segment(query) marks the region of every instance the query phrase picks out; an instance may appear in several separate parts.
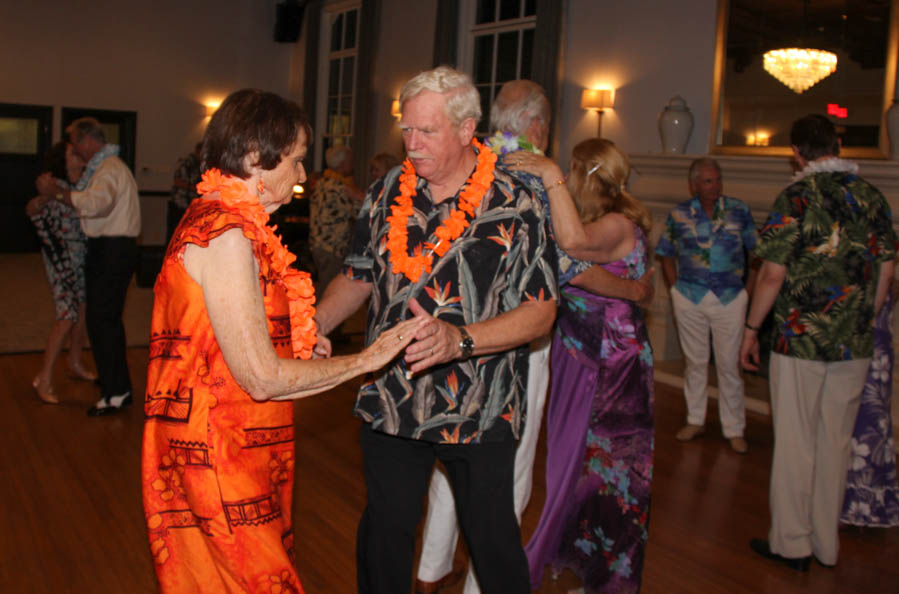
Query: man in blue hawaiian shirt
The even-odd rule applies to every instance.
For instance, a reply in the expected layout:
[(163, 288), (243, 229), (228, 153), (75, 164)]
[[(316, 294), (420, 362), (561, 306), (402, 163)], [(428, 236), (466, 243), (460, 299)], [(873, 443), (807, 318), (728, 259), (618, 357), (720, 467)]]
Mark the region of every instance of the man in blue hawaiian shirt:
[(858, 164), (837, 158), (841, 146), (834, 125), (825, 115), (809, 115), (794, 122), (790, 138), (796, 162), (803, 168), (777, 199), (762, 231), (756, 254), (763, 261), (739, 352), (743, 367), (756, 370), (759, 360), (758, 327), (774, 307), (774, 338), (769, 368), (772, 415), (775, 439), (770, 488), (771, 525), (767, 539), (751, 539), (750, 546), (755, 553), (799, 571), (807, 571), (813, 555), (820, 564), (831, 567), (837, 562), (839, 545), (838, 525), (850, 458), (852, 433), (873, 351), (873, 322), (883, 303), (893, 276), (896, 238), (889, 205), (880, 191), (858, 175)]
[[(515, 80), (504, 83), (491, 106), (491, 124), (494, 134), (485, 140), (486, 146), (499, 156), (499, 163), (505, 163), (507, 154), (524, 149), (541, 154), (547, 149), (550, 127), (550, 105), (541, 86), (529, 80)], [(429, 490), (427, 516), (423, 533), (423, 542), (415, 590), (416, 594), (431, 594), (454, 583), (461, 577), (462, 569), (453, 567), (458, 535), (454, 498), (445, 474), (439, 470), (434, 473)], [(530, 346), (527, 388), (527, 420), (515, 454), (514, 477), (514, 502), (519, 521), (531, 494), (533, 466), (549, 381), (549, 356), (551, 337), (547, 334), (533, 341)], [(638, 281), (623, 279), (592, 263), (572, 258), (553, 245), (559, 287), (568, 283), (598, 294), (644, 303), (652, 297), (651, 272)], [(527, 185), (540, 199), (549, 221), (550, 217), (549, 201), (540, 178), (524, 172), (514, 172), (515, 176)], [(463, 594), (476, 594), (480, 591), (473, 571), (469, 569)], [(552, 226), (548, 224), (547, 232), (552, 235)]]
[(688, 441), (704, 433), (707, 402), (707, 380), (709, 357), (709, 334), (711, 329), (718, 378), (719, 412), (723, 435), (737, 453), (747, 453), (748, 446), (743, 436), (745, 425), (744, 387), (738, 364), (739, 347), (748, 300), (743, 281), (748, 253), (756, 244), (757, 234), (750, 210), (743, 201), (724, 196), (720, 167), (714, 159), (703, 158), (693, 161), (689, 171), (689, 186), (693, 198), (678, 205), (670, 212), (656, 251), (662, 262), (663, 274), (670, 293), (681, 346), (686, 361), (684, 392), (687, 405), (687, 424), (676, 434), (677, 440)]

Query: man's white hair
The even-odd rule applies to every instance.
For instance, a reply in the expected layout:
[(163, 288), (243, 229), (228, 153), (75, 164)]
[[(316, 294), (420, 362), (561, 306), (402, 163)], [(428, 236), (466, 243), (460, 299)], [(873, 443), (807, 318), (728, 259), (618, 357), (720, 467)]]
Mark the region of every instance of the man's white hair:
[(327, 167), (333, 170), (335, 170), (343, 164), (346, 159), (350, 158), (352, 151), (347, 145), (336, 145), (328, 148), (326, 151), (325, 158)]
[(550, 106), (543, 88), (538, 84), (532, 81), (522, 79), (507, 82), (502, 87), (497, 95), (491, 108), (491, 119), (490, 124), (492, 132), (499, 131), (511, 132), (520, 135), (524, 135), (534, 119), (539, 119), (544, 126), (548, 126), (550, 117)]
[(465, 119), (473, 118), (476, 126), (482, 115), (480, 96), (469, 75), (465, 73), (447, 66), (441, 66), (430, 70), (421, 72), (408, 81), (403, 87), (400, 94), (400, 102), (401, 108), (409, 100), (426, 90), (442, 94), (446, 97), (446, 114), (451, 123), (457, 128)]

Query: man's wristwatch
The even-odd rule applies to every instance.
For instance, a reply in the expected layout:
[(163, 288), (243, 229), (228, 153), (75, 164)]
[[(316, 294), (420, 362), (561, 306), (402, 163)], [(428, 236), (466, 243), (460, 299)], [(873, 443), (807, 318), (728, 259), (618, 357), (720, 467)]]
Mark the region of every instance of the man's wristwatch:
[(472, 338), (468, 332), (464, 327), (460, 326), (458, 329), (462, 337), (459, 346), (461, 353), (461, 359), (464, 360), (468, 359), (472, 354), (475, 346)]

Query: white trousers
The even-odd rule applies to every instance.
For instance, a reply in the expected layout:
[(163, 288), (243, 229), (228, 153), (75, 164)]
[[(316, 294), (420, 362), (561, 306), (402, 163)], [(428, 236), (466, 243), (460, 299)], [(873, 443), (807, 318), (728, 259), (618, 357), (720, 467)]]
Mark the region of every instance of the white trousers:
[[(551, 338), (547, 335), (533, 341), (530, 346), (527, 392), (527, 420), (517, 448), (514, 466), (514, 508), (519, 521), (531, 495), (533, 466), (549, 381), (549, 357)], [(437, 581), (452, 571), (459, 530), (456, 515), (454, 498), (447, 478), (442, 469), (435, 469), (430, 485), (428, 497), (429, 501), (423, 533), (422, 551), (417, 576), (421, 581), (432, 582)], [(480, 594), (473, 568), (469, 564), (464, 590), (465, 594)]]
[(675, 287), (670, 292), (681, 347), (685, 357), (684, 393), (687, 407), (687, 424), (701, 426), (705, 424), (708, 394), (709, 334), (711, 329), (718, 380), (718, 407), (723, 436), (727, 438), (742, 437), (745, 429), (745, 413), (744, 384), (739, 368), (739, 350), (742, 338), (748, 300), (747, 291), (743, 290), (726, 306), (709, 290), (699, 304), (695, 304), (681, 294)]
[(813, 554), (823, 563), (836, 564), (839, 546), (838, 528), (851, 450), (851, 439), (871, 358), (832, 362), (805, 360), (772, 353), (769, 367), (772, 411), (775, 440), (770, 487), (771, 526), (768, 534), (771, 551), (787, 557), (803, 557)]

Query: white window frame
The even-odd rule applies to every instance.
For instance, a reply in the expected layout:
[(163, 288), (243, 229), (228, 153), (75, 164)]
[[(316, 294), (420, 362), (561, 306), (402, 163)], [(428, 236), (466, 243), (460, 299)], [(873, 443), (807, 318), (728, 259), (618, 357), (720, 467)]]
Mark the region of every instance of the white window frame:
[[(316, 142), (315, 146), (322, 147), (326, 138), (333, 136), (328, 133), (328, 107), (330, 64), (332, 59), (353, 57), (352, 91), (350, 93), (350, 130), (345, 136), (348, 140), (352, 139), (356, 119), (355, 108), (357, 74), (358, 70), (361, 21), (361, 2), (358, 0), (344, 1), (329, 2), (324, 6), (321, 14), (318, 74), (318, 85), (316, 119), (319, 124), (315, 130)], [(354, 48), (331, 52), (332, 26), (338, 16), (353, 10), (357, 10), (356, 27), (356, 41)], [(314, 155), (314, 166), (317, 171), (323, 170), (325, 166), (322, 150), (315, 150)], [(341, 88), (341, 95), (346, 95)]]

